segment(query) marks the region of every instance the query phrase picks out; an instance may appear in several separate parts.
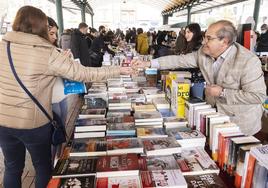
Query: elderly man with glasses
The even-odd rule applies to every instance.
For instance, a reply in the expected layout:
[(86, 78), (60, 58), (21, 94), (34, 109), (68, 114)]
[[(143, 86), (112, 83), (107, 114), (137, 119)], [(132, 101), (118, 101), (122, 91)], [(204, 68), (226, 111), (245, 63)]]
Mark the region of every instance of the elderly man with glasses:
[(235, 28), (231, 22), (224, 20), (220, 20), (210, 25), (204, 37), (203, 44), (198, 51), (184, 55), (175, 55), (162, 57), (153, 60), (149, 62), (137, 60), (132, 61), (132, 69), (151, 67), (160, 69), (189, 68), (199, 67), (206, 81), (207, 85), (205, 92), (206, 94), (206, 101), (210, 104), (217, 107), (218, 112), (225, 114), (230, 116), (232, 122), (236, 123), (244, 134), (249, 135), (255, 135), (261, 128), (261, 119), (263, 112), (262, 104), (266, 98), (266, 86), (264, 80), (263, 72), (261, 68), (261, 63), (257, 56), (242, 46), (235, 42), (237, 35)]

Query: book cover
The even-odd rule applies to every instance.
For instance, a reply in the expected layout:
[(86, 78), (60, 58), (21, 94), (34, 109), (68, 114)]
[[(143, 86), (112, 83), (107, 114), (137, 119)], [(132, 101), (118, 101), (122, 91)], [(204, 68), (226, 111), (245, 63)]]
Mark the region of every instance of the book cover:
[(79, 125), (84, 126), (90, 125), (88, 126), (93, 125), (103, 125), (107, 124), (107, 122), (106, 118), (99, 118), (95, 119), (89, 118), (91, 119), (87, 118), (89, 119), (77, 119), (75, 123), (75, 126), (81, 126)]
[(260, 163), (262, 165), (268, 169), (268, 145), (265, 145), (261, 146), (255, 147), (250, 150), (250, 152)]
[(141, 176), (143, 187), (144, 188), (163, 187), (185, 188), (187, 188), (187, 184), (185, 179), (179, 170), (164, 170), (160, 171), (143, 171), (141, 172)]
[(123, 139), (114, 139), (108, 140), (108, 149), (107, 153), (110, 154), (119, 154), (136, 153), (143, 153), (143, 145), (142, 145), (140, 140), (136, 138), (125, 138)]
[(194, 175), (190, 175), (184, 176), (186, 180), (188, 187), (189, 188), (227, 188), (227, 187), (218, 175), (213, 173), (211, 174)]
[(71, 177), (86, 176), (95, 175), (96, 171), (97, 158), (69, 158), (67, 159), (59, 159), (53, 171), (52, 176), (53, 178), (62, 177)]
[(109, 177), (97, 178), (96, 183), (96, 188), (142, 188), (141, 186), (141, 182), (139, 176), (120, 176), (118, 177)]
[(142, 170), (147, 171), (164, 170), (179, 169), (178, 165), (173, 155), (167, 155), (163, 156), (154, 156), (142, 157), (141, 160), (143, 165), (142, 166)]
[(125, 135), (131, 135), (135, 136), (136, 134), (136, 130), (134, 122), (130, 122), (132, 123), (109, 123), (107, 127), (106, 135), (110, 136)]
[(156, 121), (163, 121), (163, 118), (162, 118), (160, 113), (156, 111), (152, 112), (137, 112), (134, 114), (135, 122), (141, 122)]
[(165, 132), (163, 128), (137, 128), (137, 137), (142, 138), (151, 138), (164, 137), (168, 137), (168, 136)]
[(89, 98), (85, 98), (85, 104), (86, 104), (88, 109), (103, 109), (107, 107), (107, 103), (106, 100), (100, 97), (87, 97)]
[(219, 173), (219, 169), (216, 164), (209, 156), (204, 149), (200, 147), (195, 147), (197, 148), (191, 148), (183, 149), (181, 153), (178, 153), (174, 154), (174, 156), (176, 160), (183, 175), (194, 175), (198, 174)]
[(86, 93), (87, 91), (85, 84), (83, 82), (79, 82), (66, 79), (63, 79), (64, 89), (64, 93), (65, 95), (70, 94), (75, 94)]
[(82, 118), (80, 119), (85, 118), (104, 118), (106, 113), (106, 109), (85, 109), (81, 110), (81, 111), (79, 115), (79, 118)]
[(79, 187), (86, 188), (94, 188), (95, 186), (95, 176), (87, 176), (85, 177), (78, 177), (60, 178), (54, 178), (50, 180), (47, 186), (47, 188), (81, 188)]
[(139, 163), (137, 154), (123, 154), (123, 155), (103, 156), (99, 158), (98, 157), (97, 166), (97, 177), (110, 177), (121, 176), (138, 175), (139, 173)]
[(143, 139), (143, 143), (145, 151), (147, 155), (147, 156), (156, 155), (167, 155), (181, 152), (181, 147), (179, 143), (173, 138), (169, 137), (165, 137), (167, 138), (157, 138), (147, 139)]
[(77, 139), (73, 141), (72, 146), (70, 153), (71, 158), (72, 157), (77, 156), (99, 156), (106, 155), (107, 147), (107, 142), (103, 140), (89, 139)]
[(167, 118), (176, 117), (176, 116), (172, 110), (170, 109), (159, 109), (159, 113), (160, 112), (162, 117), (165, 118)]

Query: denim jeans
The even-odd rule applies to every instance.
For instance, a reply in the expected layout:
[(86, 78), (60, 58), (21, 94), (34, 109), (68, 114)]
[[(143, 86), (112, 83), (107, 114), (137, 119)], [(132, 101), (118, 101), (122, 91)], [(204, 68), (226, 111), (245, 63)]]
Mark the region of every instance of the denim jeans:
[(51, 131), (52, 131), (50, 123), (45, 125), (38, 128), (32, 129), (18, 129), (8, 128), (0, 126), (0, 146), (2, 149), (4, 157), (5, 170), (4, 175), (4, 179), (3, 183), (5, 188), (21, 188), (21, 178), (25, 164), (25, 157), (26, 149), (28, 150), (31, 156), (33, 165), (35, 169), (36, 174), (35, 185), (36, 188), (45, 188), (51, 176), (52, 169), (51, 162)]

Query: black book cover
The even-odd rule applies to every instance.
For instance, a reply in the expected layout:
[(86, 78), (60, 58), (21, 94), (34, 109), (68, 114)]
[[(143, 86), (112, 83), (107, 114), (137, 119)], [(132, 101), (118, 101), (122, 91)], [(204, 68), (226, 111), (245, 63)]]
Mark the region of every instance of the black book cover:
[(213, 173), (214, 174), (208, 174), (196, 175), (192, 175), (184, 176), (186, 180), (188, 187), (189, 188), (227, 188), (227, 187), (218, 175)]
[(67, 159), (59, 159), (52, 174), (53, 178), (58, 177), (73, 177), (82, 176), (95, 175), (96, 171), (97, 158), (69, 158)]

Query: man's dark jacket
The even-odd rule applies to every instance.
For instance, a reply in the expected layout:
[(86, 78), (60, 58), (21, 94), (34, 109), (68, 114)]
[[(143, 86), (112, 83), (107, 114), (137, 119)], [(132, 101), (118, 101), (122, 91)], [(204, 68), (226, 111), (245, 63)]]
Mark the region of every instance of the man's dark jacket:
[(79, 58), (82, 65), (89, 67), (92, 67), (92, 64), (89, 52), (87, 40), (85, 39), (85, 35), (77, 29), (72, 33), (71, 40), (71, 50), (73, 54), (74, 58)]

